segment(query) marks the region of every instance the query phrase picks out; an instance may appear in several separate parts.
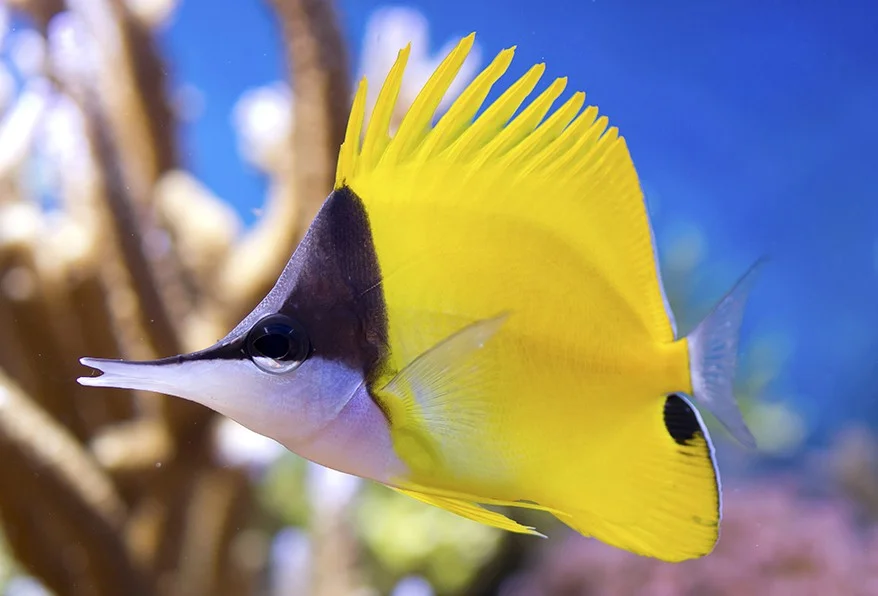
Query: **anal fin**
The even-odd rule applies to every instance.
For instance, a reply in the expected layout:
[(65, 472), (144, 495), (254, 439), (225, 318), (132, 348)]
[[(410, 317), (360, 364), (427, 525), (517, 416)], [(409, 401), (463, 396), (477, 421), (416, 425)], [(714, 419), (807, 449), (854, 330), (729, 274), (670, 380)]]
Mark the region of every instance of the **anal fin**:
[(443, 489), (406, 482), (400, 486), (392, 486), (392, 488), (414, 492), (426, 495), (477, 503), (483, 505), (529, 509), (549, 513), (560, 519), (569, 518), (570, 514), (560, 510), (530, 501), (510, 500), (478, 496), (457, 491)]
[(393, 487), (388, 487), (402, 494), (420, 501), (443, 509), (470, 520), (499, 529), (511, 532), (546, 537), (541, 533), (537, 531), (532, 527), (525, 526), (499, 513), (484, 508), (475, 503), (449, 497), (426, 494), (410, 490)]
[(670, 562), (700, 558), (712, 552), (718, 540), (722, 509), (720, 478), (709, 433), (697, 410), (683, 396), (672, 394), (630, 412), (628, 421), (611, 443), (604, 444), (600, 459), (591, 463), (588, 477), (601, 479), (601, 490), (590, 492), (564, 479), (553, 487), (562, 505), (573, 517), (559, 519), (580, 533), (628, 551)]

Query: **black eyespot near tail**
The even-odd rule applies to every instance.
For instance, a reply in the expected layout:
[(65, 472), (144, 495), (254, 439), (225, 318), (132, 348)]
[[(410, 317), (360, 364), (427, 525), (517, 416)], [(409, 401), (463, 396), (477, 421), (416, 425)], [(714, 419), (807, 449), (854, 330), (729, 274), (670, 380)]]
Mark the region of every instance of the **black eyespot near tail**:
[(685, 445), (702, 432), (697, 415), (687, 401), (677, 395), (674, 394), (667, 396), (664, 408), (664, 423), (668, 432), (677, 444)]

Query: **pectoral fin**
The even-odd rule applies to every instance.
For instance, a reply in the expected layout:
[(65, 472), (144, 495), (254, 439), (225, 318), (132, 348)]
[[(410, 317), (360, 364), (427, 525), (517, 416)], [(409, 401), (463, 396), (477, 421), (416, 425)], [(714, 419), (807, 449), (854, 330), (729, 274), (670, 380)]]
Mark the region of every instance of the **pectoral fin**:
[(420, 355), (398, 372), (384, 387), (383, 392), (414, 399), (414, 405), (432, 431), (447, 427), (447, 419), (453, 414), (459, 419), (460, 404), (473, 401), (474, 395), (485, 382), (486, 371), (473, 357), (499, 330), (509, 316), (505, 313), (489, 319), (479, 320), (459, 330)]
[(451, 469), (459, 474), (477, 462), (469, 449), (484, 424), (487, 412), (494, 406), (492, 401), (494, 380), (499, 371), (495, 362), (480, 355), (482, 348), (500, 330), (507, 317), (505, 313), (492, 318), (480, 320), (462, 328), (421, 354), (398, 372), (379, 392), (379, 397), (391, 410), (391, 430), (398, 453), (415, 472), (430, 475), (437, 473), (440, 468)]
[[(566, 513), (531, 502), (501, 499), (486, 496), (483, 481), (503, 472), (478, 443), (482, 440), (486, 415), (497, 403), (495, 379), (501, 372), (496, 355), (487, 354), (482, 348), (499, 332), (509, 315), (504, 314), (476, 321), (460, 329), (421, 354), (396, 374), (381, 390), (383, 397), (395, 405), (391, 426), (395, 449), (414, 472), (414, 477), (399, 479), (390, 488), (417, 500), (446, 510), (476, 522), (507, 531), (544, 537), (542, 533), (489, 509), (482, 505), (524, 508), (548, 512), (561, 519), (570, 518)], [(444, 488), (438, 488), (434, 481), (441, 478)]]

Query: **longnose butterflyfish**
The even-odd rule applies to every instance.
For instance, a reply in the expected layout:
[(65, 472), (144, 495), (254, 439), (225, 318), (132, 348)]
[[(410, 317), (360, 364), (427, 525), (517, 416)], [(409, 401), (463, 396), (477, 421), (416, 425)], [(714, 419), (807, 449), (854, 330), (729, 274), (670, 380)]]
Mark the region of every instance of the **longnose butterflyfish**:
[(515, 47), (499, 52), (437, 119), (438, 106), (473, 46), (475, 33), (461, 41), (438, 66), (396, 126), (397, 102), (411, 45), (399, 51), (367, 119), (365, 78), (359, 83), (339, 154), (334, 186), (270, 292), (227, 336), (202, 351), (143, 362), (82, 357), (81, 363), (104, 373), (78, 379), (84, 385), (154, 391), (199, 403), (321, 465), (381, 483), (408, 496), (487, 525), (518, 533), (543, 534), (500, 513), (497, 508), (522, 507), (548, 512), (579, 533), (632, 552), (671, 562), (710, 554), (718, 539), (723, 502), (713, 443), (696, 405), (710, 412), (741, 444), (756, 447), (732, 392), (740, 329), (757, 262), (690, 333), (680, 338), (664, 289), (646, 200), (624, 138), (578, 91), (552, 111), (568, 80), (560, 77), (527, 103), (545, 69), (537, 63), (480, 111), (492, 89), (510, 65)]

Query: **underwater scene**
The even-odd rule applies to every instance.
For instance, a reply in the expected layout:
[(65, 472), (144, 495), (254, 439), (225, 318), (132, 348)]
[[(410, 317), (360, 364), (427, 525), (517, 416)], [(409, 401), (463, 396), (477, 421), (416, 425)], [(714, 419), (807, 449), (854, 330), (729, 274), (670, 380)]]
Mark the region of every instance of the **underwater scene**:
[(0, 0), (0, 594), (11, 596), (587, 596), (878, 595), (878, 42), (878, 5), (864, 0), (846, 2), (469, 0)]

